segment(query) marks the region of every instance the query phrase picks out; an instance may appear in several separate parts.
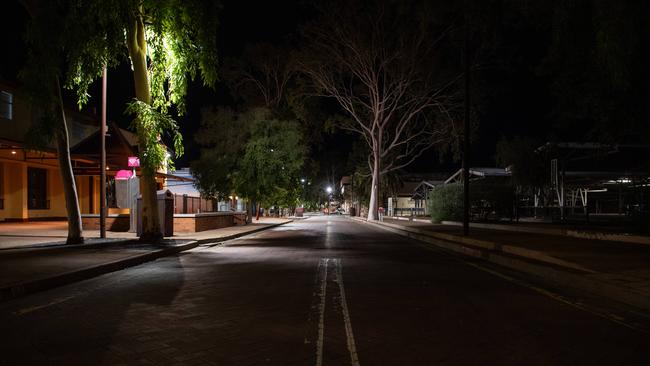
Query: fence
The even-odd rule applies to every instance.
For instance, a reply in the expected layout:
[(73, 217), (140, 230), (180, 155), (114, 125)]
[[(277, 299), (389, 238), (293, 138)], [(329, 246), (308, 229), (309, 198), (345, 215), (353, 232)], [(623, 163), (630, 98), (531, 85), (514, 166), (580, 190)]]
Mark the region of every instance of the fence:
[(174, 194), (174, 214), (189, 214), (205, 212), (216, 212), (218, 209), (217, 204), (212, 200), (208, 200), (198, 197), (191, 196), (185, 195)]
[(425, 215), (425, 209), (422, 207), (411, 207), (409, 208), (393, 208), (393, 216), (418, 216)]

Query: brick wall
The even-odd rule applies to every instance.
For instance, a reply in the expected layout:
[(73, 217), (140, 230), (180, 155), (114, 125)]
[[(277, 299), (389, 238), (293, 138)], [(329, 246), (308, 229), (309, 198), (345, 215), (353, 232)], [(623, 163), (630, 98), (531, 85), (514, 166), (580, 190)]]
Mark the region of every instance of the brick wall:
[[(106, 218), (106, 231), (123, 232), (128, 232), (130, 225), (129, 214), (125, 215), (117, 215), (115, 216), (111, 215)], [(82, 221), (83, 229), (88, 230), (100, 230), (100, 219), (98, 215), (82, 215)]]
[[(194, 215), (174, 215), (174, 233), (189, 232), (196, 232), (216, 229), (226, 227), (245, 224), (245, 213), (240, 213), (225, 212), (220, 214), (210, 213), (206, 213)], [(106, 219), (106, 227), (107, 231), (124, 232), (128, 231), (130, 225), (129, 218), (129, 214), (125, 215), (109, 215)], [(82, 215), (82, 220), (83, 228), (89, 230), (99, 230), (99, 215)]]
[(204, 214), (190, 215), (174, 215), (174, 232), (197, 232), (244, 224), (244, 220), (245, 214), (235, 213), (202, 213)]

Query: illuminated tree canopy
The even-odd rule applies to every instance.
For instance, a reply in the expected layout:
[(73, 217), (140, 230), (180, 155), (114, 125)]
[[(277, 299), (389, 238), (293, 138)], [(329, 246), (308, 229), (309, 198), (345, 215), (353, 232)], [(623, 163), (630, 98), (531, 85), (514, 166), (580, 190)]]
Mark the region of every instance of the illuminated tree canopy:
[(175, 106), (179, 115), (185, 112), (184, 99), (190, 79), (201, 76), (204, 85), (213, 86), (217, 79), (217, 57), (216, 34), (219, 4), (211, 1), (191, 0), (59, 0), (35, 2), (34, 8), (40, 9), (34, 22), (41, 25), (40, 31), (57, 32), (58, 37), (51, 44), (65, 55), (65, 63), (51, 66), (66, 88), (75, 90), (80, 108), (89, 101), (89, 86), (101, 76), (104, 66), (112, 67), (124, 62), (130, 62), (133, 72), (135, 91), (135, 98), (126, 111), (135, 115), (133, 126), (137, 133), (143, 172), (143, 238), (156, 239), (160, 237), (160, 226), (155, 211), (155, 171), (169, 163), (166, 149), (159, 141), (166, 133), (171, 132), (177, 155), (182, 154), (182, 142), (176, 122), (168, 115), (170, 106)]

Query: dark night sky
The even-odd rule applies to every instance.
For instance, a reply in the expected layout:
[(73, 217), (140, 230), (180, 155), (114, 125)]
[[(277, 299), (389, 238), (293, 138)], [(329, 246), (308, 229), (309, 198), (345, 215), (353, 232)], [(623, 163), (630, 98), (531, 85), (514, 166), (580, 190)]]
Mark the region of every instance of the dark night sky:
[[(479, 123), (473, 147), (473, 166), (494, 165), (495, 144), (501, 136), (531, 136), (542, 142), (556, 134), (558, 122), (565, 123), (558, 116), (557, 105), (579, 98), (592, 89), (590, 84), (581, 85), (582, 89), (571, 90), (572, 84), (554, 95), (551, 91), (555, 84), (550, 78), (562, 74), (571, 75), (570, 60), (579, 57), (578, 53), (565, 57), (567, 66), (556, 60), (557, 67), (566, 67), (566, 70), (547, 67), (542, 60), (548, 56), (550, 44), (557, 30), (543, 17), (544, 25), (533, 24), (519, 15), (518, 20), (506, 19), (503, 25), (498, 25), (500, 41), (495, 48), (502, 59), (498, 62), (489, 59), (476, 74), (474, 82), (475, 113)], [(241, 1), (224, 1), (218, 36), (220, 57), (238, 57), (246, 43), (264, 42), (277, 43), (296, 38), (297, 28), (310, 16), (303, 0), (272, 2)], [(3, 2), (0, 28), (5, 43), (0, 76), (12, 80), (24, 59), (24, 48), (22, 41), (26, 17), (17, 1)], [(230, 100), (224, 87), (220, 84), (215, 91), (202, 87), (199, 82), (193, 82), (187, 96), (188, 114), (178, 118), (185, 136), (186, 154), (176, 166), (181, 166), (198, 157), (198, 149), (192, 140), (199, 124), (201, 108), (211, 105), (229, 104)], [(125, 64), (109, 72), (109, 119), (117, 121), (124, 127), (128, 126), (129, 118), (123, 115), (124, 104), (134, 95), (129, 65)], [(325, 142), (329, 147), (322, 158), (335, 161), (346, 157), (351, 139), (342, 133), (325, 136)], [(459, 164), (448, 160), (441, 164), (438, 156), (432, 152), (422, 157), (410, 170), (422, 172), (454, 169)], [(564, 127), (564, 139), (580, 137), (583, 133), (584, 125)], [(92, 97), (89, 110), (100, 101), (96, 85), (91, 91)], [(586, 29), (591, 18), (587, 13), (582, 23), (576, 22), (578, 29)], [(641, 92), (628, 88), (640, 96), (646, 95), (647, 87), (640, 87)], [(586, 62), (591, 62), (590, 48), (585, 47)], [(508, 9), (504, 9), (497, 16), (505, 18)], [(636, 41), (642, 42), (647, 34), (643, 33)], [(569, 40), (569, 47), (580, 38)], [(584, 120), (589, 121), (590, 117), (578, 116)], [(622, 9), (633, 14), (634, 9)], [(544, 67), (551, 71), (539, 72)], [(584, 80), (576, 78), (576, 84)], [(639, 86), (650, 83), (638, 82)], [(621, 19), (611, 17), (615, 22)]]

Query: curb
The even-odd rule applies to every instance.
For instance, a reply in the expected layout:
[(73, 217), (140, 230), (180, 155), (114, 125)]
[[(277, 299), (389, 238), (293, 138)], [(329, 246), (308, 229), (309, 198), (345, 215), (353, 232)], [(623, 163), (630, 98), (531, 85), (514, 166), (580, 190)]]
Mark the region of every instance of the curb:
[(567, 287), (605, 297), (644, 310), (650, 310), (650, 297), (648, 293), (643, 293), (630, 288), (590, 278), (588, 273), (552, 265), (553, 264), (539, 264), (526, 259), (504, 253), (495, 252), (488, 249), (475, 247), (451, 240), (443, 240), (424, 234), (411, 232), (397, 227), (390, 227), (383, 223), (369, 222), (365, 220), (353, 219), (357, 221), (372, 225), (397, 234), (447, 250), (488, 261), (535, 277), (542, 282), (559, 287)]
[(2, 248), (0, 250), (0, 255), (4, 256), (7, 255), (19, 255), (31, 252), (32, 251), (46, 252), (62, 251), (81, 248), (82, 249), (89, 249), (114, 245), (119, 245), (135, 243), (139, 243), (139, 239), (133, 239), (129, 238), (127, 239), (115, 239), (108, 241), (102, 242), (78, 244), (52, 243), (46, 243), (29, 246)]
[[(517, 226), (517, 224), (508, 224), (478, 223), (471, 223), (472, 227), (493, 230), (541, 234), (546, 235), (554, 235), (572, 237), (592, 240), (613, 241), (645, 245), (650, 245), (650, 236), (637, 235), (633, 234), (615, 233), (600, 232), (591, 230), (582, 230), (567, 228), (547, 228), (524, 226)], [(454, 221), (442, 221), (441, 225), (462, 226), (462, 223)]]
[(197, 240), (198, 245), (215, 244), (231, 240), (248, 235), (256, 233), (262, 231), (270, 229), (283, 225), (293, 222), (293, 219), (288, 221), (280, 223), (273, 224), (245, 232), (234, 234), (227, 236), (217, 238), (213, 238)]
[[(385, 222), (382, 222), (377, 224), (412, 233), (426, 236), (445, 241), (459, 243), (474, 248), (495, 252), (517, 256), (530, 260), (542, 262), (557, 266), (564, 267), (573, 270), (581, 271), (587, 273), (597, 273), (592, 270), (571, 262), (566, 261), (549, 255), (543, 252), (535, 250), (523, 248), (517, 246), (473, 238), (459, 236), (457, 235), (424, 230), (413, 227), (406, 227), (398, 224), (394, 224)], [(375, 225), (374, 221), (370, 223)]]
[(166, 248), (113, 261), (66, 272), (49, 277), (15, 284), (6, 287), (0, 288), (0, 302), (5, 301), (37, 292), (48, 290), (57, 287), (80, 281), (137, 265), (163, 257), (179, 253), (197, 247), (198, 241), (191, 241), (181, 245)]

